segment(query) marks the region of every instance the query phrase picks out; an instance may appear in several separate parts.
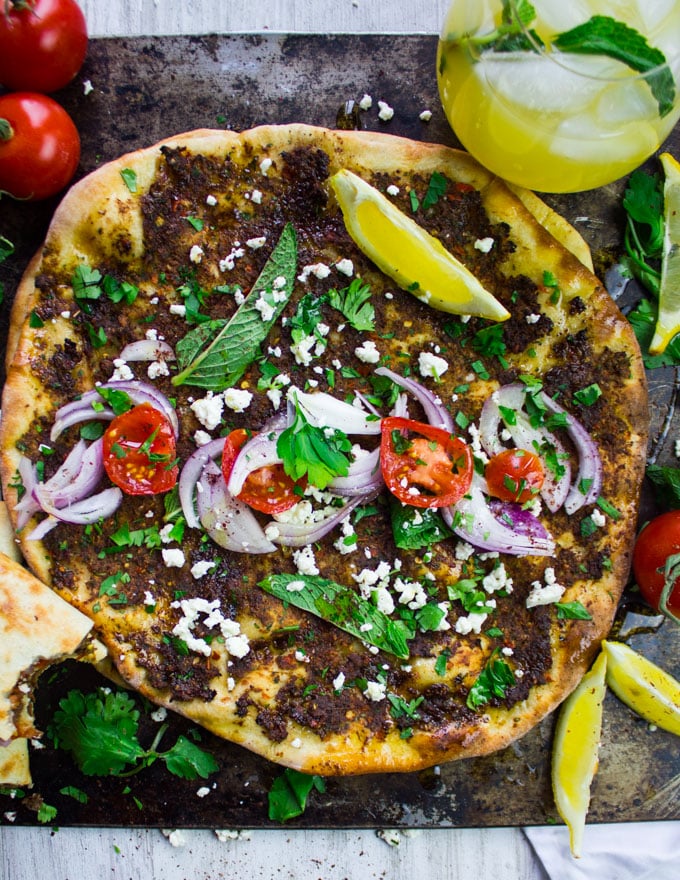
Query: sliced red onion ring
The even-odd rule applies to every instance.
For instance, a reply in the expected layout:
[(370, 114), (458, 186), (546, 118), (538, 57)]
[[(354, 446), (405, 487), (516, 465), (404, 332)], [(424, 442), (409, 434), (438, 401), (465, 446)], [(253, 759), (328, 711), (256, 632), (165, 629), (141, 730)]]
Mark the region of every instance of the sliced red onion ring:
[(355, 459), (349, 467), (347, 475), (335, 477), (327, 487), (330, 492), (343, 497), (350, 497), (380, 491), (383, 485), (383, 479), (380, 466), (380, 449), (378, 447), (370, 452)]
[(200, 480), (200, 490), (197, 497), (197, 506), (200, 523), (213, 540), (220, 546), (230, 551), (253, 554), (261, 554), (275, 551), (276, 547), (265, 535), (262, 527), (249, 507), (228, 493), (220, 468), (210, 459), (203, 468)]
[[(57, 520), (73, 524), (91, 524), (96, 522), (100, 519), (109, 517), (116, 511), (122, 500), (122, 491), (117, 487), (112, 487), (66, 507), (59, 508), (48, 502), (43, 508), (45, 512), (56, 518)], [(35, 530), (29, 537), (33, 538)]]
[(22, 456), (19, 460), (18, 467), (20, 478), (25, 491), (21, 499), (15, 506), (15, 510), (18, 514), (17, 521), (17, 530), (21, 530), (30, 519), (32, 515), (40, 510), (40, 506), (35, 498), (33, 494), (35, 487), (38, 483), (37, 473), (34, 465), (26, 456)]
[(565, 410), (543, 391), (542, 396), (547, 408), (556, 414), (565, 414), (567, 419), (566, 431), (574, 444), (578, 453), (579, 465), (577, 473), (564, 504), (565, 511), (570, 515), (585, 505), (595, 503), (599, 497), (602, 488), (603, 470), (601, 458), (597, 446), (581, 423), (572, 415)]
[(489, 507), (497, 520), (506, 525), (518, 534), (542, 540), (549, 537), (547, 530), (536, 516), (519, 504), (511, 502), (504, 502), (493, 498), (489, 503)]
[(480, 442), (489, 456), (496, 455), (504, 449), (499, 435), (502, 421), (500, 406), (512, 410), (516, 413), (516, 424), (504, 424), (510, 434), (516, 447), (535, 452), (546, 442), (554, 447), (564, 469), (563, 473), (559, 478), (550, 469), (546, 467), (544, 483), (540, 493), (550, 512), (556, 512), (565, 502), (571, 486), (572, 471), (565, 448), (556, 436), (547, 429), (533, 427), (523, 409), (525, 398), (525, 388), (517, 382), (501, 388), (485, 401), (480, 418), (479, 427)]
[(121, 351), (119, 357), (126, 362), (155, 361), (168, 361), (175, 360), (175, 353), (172, 347), (166, 342), (161, 340), (147, 339), (141, 339), (128, 344)]
[(187, 525), (192, 528), (201, 528), (201, 523), (195, 509), (194, 492), (201, 477), (202, 472), (208, 463), (212, 462), (214, 458), (221, 456), (226, 438), (218, 438), (198, 448), (186, 461), (179, 476), (178, 487), (180, 503)]
[(282, 460), (277, 451), (277, 442), (280, 432), (270, 431), (266, 433), (259, 433), (246, 442), (239, 452), (232, 468), (227, 486), (229, 493), (235, 497), (239, 495), (248, 476), (254, 471), (260, 468), (282, 463)]
[[(93, 410), (92, 403), (104, 403), (103, 399), (97, 390), (92, 390), (85, 393), (77, 400), (71, 402), (59, 408), (55, 414), (55, 421), (51, 429), (50, 440), (55, 441), (67, 427), (83, 421), (100, 420), (112, 420), (114, 416), (110, 408), (105, 404), (102, 410)], [(179, 432), (179, 425), (176, 412), (167, 397), (155, 387), (137, 380), (127, 380), (106, 383), (99, 387), (106, 389), (123, 391), (127, 394), (135, 405), (142, 403), (149, 403), (163, 413), (171, 423), (176, 436)]]
[(302, 547), (317, 542), (337, 526), (357, 507), (375, 497), (375, 491), (356, 496), (350, 500), (341, 508), (336, 509), (323, 519), (306, 524), (300, 524), (275, 521), (266, 528), (265, 532), (275, 544), (292, 547)]
[(376, 435), (380, 433), (380, 419), (362, 409), (337, 398), (325, 392), (306, 393), (292, 386), (288, 393), (288, 401), (289, 411), (293, 409), (295, 399), (308, 421), (318, 427), (328, 427), (338, 429), (349, 435)]
[[(453, 507), (442, 508), (441, 512), (445, 522), (458, 536), (479, 549), (521, 556), (528, 555), (549, 556), (554, 553), (555, 543), (549, 534), (534, 516), (535, 522), (529, 530), (526, 520), (520, 527), (511, 527), (498, 520), (483, 490), (484, 481), (475, 476), (467, 495)], [(529, 517), (533, 516), (525, 510)]]
[(399, 394), (389, 415), (396, 417), (409, 418), (408, 403), (407, 395), (403, 394)]
[(422, 406), (429, 424), (453, 433), (453, 419), (439, 397), (415, 380), (401, 375), (385, 367), (379, 367), (374, 372), (379, 375), (385, 376), (401, 387), (413, 394)]
[(27, 536), (27, 540), (40, 540), (59, 524), (59, 521), (55, 516), (49, 515), (39, 523)]
[(77, 471), (71, 474), (69, 482), (64, 482), (64, 472), (68, 473), (68, 465), (73, 451), (61, 467), (50, 480), (43, 484), (39, 483), (35, 486), (33, 494), (44, 511), (49, 512), (51, 507), (62, 509), (81, 501), (91, 494), (95, 489), (104, 475), (103, 452), (103, 439), (96, 440), (81, 454)]

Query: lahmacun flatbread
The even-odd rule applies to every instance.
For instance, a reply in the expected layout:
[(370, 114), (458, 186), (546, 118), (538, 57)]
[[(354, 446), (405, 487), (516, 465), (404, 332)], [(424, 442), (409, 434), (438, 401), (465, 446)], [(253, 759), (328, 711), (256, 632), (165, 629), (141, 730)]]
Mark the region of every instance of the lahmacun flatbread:
[[(36, 575), (91, 620), (122, 678), (145, 696), (274, 761), (324, 775), (410, 770), (500, 749), (532, 728), (574, 688), (609, 630), (628, 572), (648, 425), (645, 377), (633, 333), (596, 277), (539, 222), (541, 201), (517, 195), (461, 152), (389, 136), (286, 125), (241, 132), (193, 131), (106, 164), (72, 188), (57, 211), (41, 255), (26, 275), (11, 316), (15, 343), (2, 404), (2, 482), (24, 554)], [(503, 324), (434, 310), (377, 269), (350, 238), (329, 179), (342, 168), (359, 175), (436, 238), (469, 269), (511, 314)], [(492, 496), (488, 461), (536, 455), (545, 482), (527, 497), (522, 477), (506, 499)], [(558, 233), (564, 226), (543, 213), (544, 221)]]

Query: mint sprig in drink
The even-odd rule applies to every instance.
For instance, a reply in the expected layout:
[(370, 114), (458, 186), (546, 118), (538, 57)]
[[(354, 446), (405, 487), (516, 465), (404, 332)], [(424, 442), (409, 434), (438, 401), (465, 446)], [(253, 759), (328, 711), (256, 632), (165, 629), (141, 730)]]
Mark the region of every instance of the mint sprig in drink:
[(584, 190), (609, 183), (637, 167), (662, 144), (680, 115), (680, 4), (675, 0), (500, 0), (453, 0), (442, 29), (437, 59), (440, 96), (449, 121), (462, 144), (484, 165), (512, 182), (542, 191), (561, 192)]

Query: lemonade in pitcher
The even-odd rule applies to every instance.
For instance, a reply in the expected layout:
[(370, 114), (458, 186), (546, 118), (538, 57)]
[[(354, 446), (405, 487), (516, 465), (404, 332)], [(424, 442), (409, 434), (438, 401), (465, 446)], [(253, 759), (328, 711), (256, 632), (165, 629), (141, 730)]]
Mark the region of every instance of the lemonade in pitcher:
[(464, 147), (489, 169), (515, 183), (546, 192), (569, 192), (593, 188), (613, 181), (637, 167), (661, 145), (680, 116), (680, 0), (454, 0), (444, 22), (438, 49), (437, 66), (440, 97), (450, 123)]

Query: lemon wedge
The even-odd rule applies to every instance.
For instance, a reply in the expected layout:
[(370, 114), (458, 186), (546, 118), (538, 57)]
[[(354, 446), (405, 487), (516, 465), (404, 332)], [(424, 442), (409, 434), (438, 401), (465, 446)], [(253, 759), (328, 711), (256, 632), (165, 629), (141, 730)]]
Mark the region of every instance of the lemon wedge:
[(680, 330), (680, 164), (671, 154), (664, 152), (660, 158), (665, 175), (664, 188), (664, 238), (662, 258), (658, 316), (654, 334), (648, 350), (653, 354), (661, 354), (671, 340)]
[(592, 780), (597, 770), (604, 698), (606, 693), (605, 681), (607, 657), (602, 651), (591, 668), (563, 705), (559, 714), (554, 737), (551, 769), (554, 799), (559, 813), (569, 828), (571, 853), (575, 857), (580, 857), (587, 813), (590, 800), (590, 791)]
[(680, 736), (680, 683), (662, 669), (623, 643), (605, 640), (603, 647), (607, 657), (607, 683), (618, 698), (644, 719), (658, 727)]
[(352, 172), (342, 169), (330, 177), (330, 183), (342, 211), (346, 228), (357, 245), (378, 267), (401, 287), (435, 309), (455, 314), (469, 314), (497, 321), (504, 321), (511, 315), (464, 265), (445, 249), (441, 243), (400, 210), (381, 193)]

